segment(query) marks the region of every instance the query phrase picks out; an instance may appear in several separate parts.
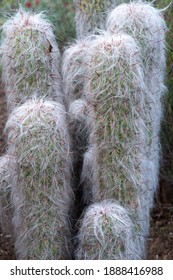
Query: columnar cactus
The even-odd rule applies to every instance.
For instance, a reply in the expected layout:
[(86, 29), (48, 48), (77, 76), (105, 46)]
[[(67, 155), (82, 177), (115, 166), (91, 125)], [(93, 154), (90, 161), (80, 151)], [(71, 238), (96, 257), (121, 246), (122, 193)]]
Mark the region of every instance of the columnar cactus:
[[(94, 39), (92, 44), (85, 52), (85, 57), (86, 65), (82, 64), (86, 69), (86, 77), (84, 81), (85, 84), (81, 98), (71, 103), (69, 111), (73, 122), (77, 124), (81, 128), (83, 125), (83, 132), (80, 128), (81, 133), (85, 132), (87, 141), (84, 156), (81, 180), (84, 186), (84, 199), (88, 205), (94, 201), (98, 201), (106, 199), (116, 199), (123, 206), (133, 212), (132, 219), (136, 227), (136, 241), (139, 245), (139, 254), (141, 258), (145, 256), (145, 239), (148, 232), (149, 216), (147, 203), (143, 194), (147, 191), (149, 191), (147, 181), (150, 179), (146, 171), (145, 144), (145, 124), (142, 117), (144, 113), (143, 105), (146, 90), (143, 77), (142, 64), (139, 53), (139, 49), (133, 38), (128, 35), (122, 34), (112, 36), (105, 34)], [(146, 224), (146, 229), (141, 226), (141, 220), (145, 220)]]
[(65, 49), (62, 59), (62, 70), (63, 86), (65, 97), (65, 103), (67, 107), (68, 110), (69, 108), (71, 103), (82, 96), (86, 77), (87, 77), (86, 70), (87, 62), (88, 64), (87, 58), (89, 54), (88, 52), (95, 38), (95, 36), (89, 36), (85, 38), (76, 42), (69, 47)]
[(15, 239), (15, 246), (16, 254), (18, 259), (71, 259), (71, 236), (69, 220), (69, 211), (71, 207), (73, 199), (73, 194), (70, 183), (70, 170), (71, 166), (70, 147), (70, 141), (67, 128), (66, 116), (64, 106), (58, 103), (52, 101), (38, 100), (30, 100), (14, 110), (6, 124), (6, 131), (8, 138), (8, 153), (15, 157), (11, 165), (10, 174), (12, 185), (12, 199), (14, 210), (14, 216), (13, 220)]
[(1, 47), (3, 71), (2, 74), (2, 79), (5, 85), (7, 98), (8, 110), (12, 111), (16, 105), (16, 104), (24, 102), (33, 96), (40, 97), (47, 97), (52, 100), (62, 102), (63, 98), (61, 87), (61, 82), (59, 69), (60, 65), (60, 55), (51, 24), (42, 13), (38, 14), (33, 14), (20, 9), (16, 15), (8, 20), (3, 26), (2, 30), (3, 34), (3, 38)]
[[(63, 86), (65, 97), (65, 102), (67, 109), (69, 113), (69, 123), (72, 142), (74, 175), (73, 173), (74, 188), (76, 191), (76, 196), (78, 199), (78, 205), (80, 205), (81, 212), (89, 198), (83, 200), (81, 181), (80, 182), (83, 162), (83, 155), (86, 150), (88, 139), (88, 130), (86, 124), (86, 120), (81, 118), (81, 113), (80, 109), (83, 110), (83, 100), (79, 99), (83, 94), (85, 84), (85, 80), (87, 77), (86, 68), (88, 55), (89, 48), (96, 36), (90, 36), (80, 41), (80, 40), (75, 43), (64, 51), (62, 62), (62, 68)], [(93, 194), (93, 189), (91, 186), (90, 199), (91, 203), (96, 200), (94, 198), (96, 194)], [(76, 101), (72, 105), (71, 103), (79, 98), (78, 107), (76, 107)], [(75, 106), (73, 114), (70, 112), (73, 111), (73, 105)], [(88, 53), (86, 56), (86, 52)], [(89, 180), (88, 183), (89, 186)]]
[(97, 0), (89, 0), (91, 1), (85, 0), (73, 0), (76, 10), (76, 18), (75, 16), (76, 24), (76, 29), (77, 39), (81, 39), (87, 35), (95, 33), (95, 32), (98, 28), (103, 29), (105, 28), (105, 21), (108, 11), (109, 11), (117, 5), (125, 1), (120, 0), (101, 0), (103, 1)]
[(5, 234), (12, 235), (13, 230), (12, 229), (12, 214), (11, 195), (11, 187), (9, 184), (9, 170), (10, 162), (12, 161), (12, 157), (8, 156), (10, 155), (5, 155), (0, 158), (0, 225), (2, 230)]
[[(120, 5), (113, 10), (108, 17), (107, 22), (107, 31), (111, 34), (115, 34), (124, 32), (132, 36), (139, 46), (143, 63), (145, 84), (147, 88), (144, 105), (145, 114), (143, 115), (145, 124), (147, 125), (146, 151), (148, 159), (148, 171), (152, 180), (150, 183), (154, 193), (158, 185), (158, 181), (160, 150), (160, 145), (159, 136), (162, 113), (162, 97), (165, 92), (164, 79), (166, 63), (165, 54), (165, 37), (166, 25), (162, 15), (161, 11), (155, 8), (150, 4), (146, 3), (133, 3)], [(149, 192), (148, 202), (152, 208), (153, 202), (153, 196)]]
[(81, 220), (79, 232), (77, 238), (78, 245), (75, 254), (76, 259), (84, 259), (89, 260), (94, 259), (116, 260), (121, 259), (139, 259), (139, 252), (136, 247), (135, 238), (135, 231), (133, 223), (130, 218), (128, 211), (117, 203), (116, 201), (110, 200), (106, 200), (99, 203), (93, 204), (86, 209)]
[[(112, 149), (116, 145), (124, 145), (125, 140), (128, 139), (127, 132), (123, 134), (123, 130), (127, 131), (131, 130), (131, 126), (126, 122), (130, 121), (128, 114), (131, 114), (131, 119), (134, 117), (134, 109), (141, 105), (138, 97), (141, 90), (141, 101), (144, 94), (142, 89), (143, 83), (142, 70), (140, 66), (140, 60), (138, 54), (138, 49), (133, 39), (129, 35), (111, 36), (104, 35), (98, 36), (84, 54), (87, 62), (87, 66), (85, 82), (85, 86), (81, 98), (71, 103), (70, 108), (71, 117), (74, 121), (83, 120), (88, 128), (88, 141), (87, 154), (90, 148), (94, 149), (96, 143), (102, 155), (99, 161), (101, 168), (98, 185), (103, 184), (102, 188), (104, 193), (104, 186), (107, 181), (109, 188), (107, 195), (110, 193), (109, 198), (112, 197), (111, 185), (114, 191), (115, 178), (113, 174), (116, 172), (111, 172), (112, 168), (115, 169), (115, 163), (114, 159), (117, 158), (117, 148)], [(109, 150), (113, 152), (109, 155), (110, 161), (109, 161), (106, 153), (101, 150)], [(103, 172), (102, 168), (105, 168), (108, 163), (107, 169), (110, 172)], [(120, 135), (122, 139), (118, 139), (118, 143), (114, 143)], [(93, 182), (98, 182), (98, 180), (93, 178)], [(134, 133), (129, 134), (132, 138), (131, 134), (136, 137)], [(129, 92), (134, 92), (130, 96)], [(133, 102), (129, 98), (134, 98)], [(113, 154), (111, 154), (115, 152), (115, 158)], [(118, 196), (114, 198), (118, 200)]]

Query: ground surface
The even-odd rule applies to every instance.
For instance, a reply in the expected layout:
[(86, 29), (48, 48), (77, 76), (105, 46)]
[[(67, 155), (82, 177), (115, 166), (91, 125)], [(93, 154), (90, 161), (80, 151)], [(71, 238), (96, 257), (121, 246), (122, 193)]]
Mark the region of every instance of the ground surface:
[[(151, 227), (150, 236), (148, 242), (148, 259), (173, 259), (173, 182), (168, 182), (165, 180), (160, 180), (160, 186), (158, 196), (156, 200), (156, 206), (153, 210), (151, 221)], [(3, 131), (4, 127), (7, 117), (5, 95), (0, 83), (0, 156), (5, 152), (5, 139)], [(15, 259), (14, 248), (9, 236), (3, 235), (0, 228), (0, 260)]]

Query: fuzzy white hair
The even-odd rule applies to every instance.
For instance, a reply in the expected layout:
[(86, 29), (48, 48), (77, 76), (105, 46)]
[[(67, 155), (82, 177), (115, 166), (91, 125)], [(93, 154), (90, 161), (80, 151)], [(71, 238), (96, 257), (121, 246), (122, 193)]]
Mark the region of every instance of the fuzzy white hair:
[(93, 1), (81, 0), (73, 0), (75, 6), (76, 12), (75, 20), (76, 24), (76, 34), (78, 39), (83, 39), (84, 37), (95, 33), (100, 29), (104, 30), (105, 29), (106, 19), (107, 13), (113, 8), (123, 2), (123, 0), (101, 0), (103, 1), (97, 0)]
[(129, 213), (124, 207), (120, 206), (118, 202), (113, 200), (105, 200), (98, 203), (92, 204), (86, 209), (80, 222), (80, 227), (79, 232), (77, 236), (77, 248), (75, 254), (76, 259), (81, 260), (83, 259), (88, 260), (111, 260), (140, 259), (139, 251), (136, 246), (135, 237), (135, 226), (132, 221)]
[(90, 48), (93, 43), (95, 36), (88, 36), (82, 40), (78, 40), (69, 47), (65, 49), (62, 59), (62, 70), (63, 86), (65, 97), (65, 103), (68, 109), (69, 109), (71, 102), (72, 102), (81, 97), (83, 93), (84, 83), (84, 82), (87, 77), (87, 68), (88, 60), (87, 62), (88, 57), (90, 54)]
[(33, 99), (14, 109), (7, 122), (6, 128), (8, 147), (8, 153), (13, 155), (15, 159), (11, 165), (10, 175), (10, 179), (13, 183), (12, 190), (12, 199), (14, 210), (14, 217), (13, 221), (15, 234), (15, 245), (16, 255), (18, 259), (71, 259), (71, 233), (69, 219), (69, 212), (73, 203), (73, 194), (70, 182), (71, 172), (70, 140), (68, 132), (65, 109), (62, 104), (49, 101)]
[[(149, 219), (148, 202), (144, 193), (151, 192), (150, 185), (146, 168), (146, 152), (144, 148), (146, 139), (146, 125), (143, 119), (145, 112), (143, 108), (146, 90), (142, 65), (139, 48), (132, 37), (125, 34), (112, 35), (104, 33), (95, 37), (87, 46), (82, 55), (80, 67), (84, 69), (79, 69), (80, 73), (86, 73), (83, 77), (83, 88), (80, 94), (81, 97), (72, 102), (69, 110), (71, 121), (77, 129), (75, 130), (77, 135), (80, 139), (85, 139), (86, 147), (86, 151), (83, 156), (83, 167), (81, 177), (81, 185), (83, 185), (84, 199), (89, 206), (92, 202), (108, 199), (116, 199), (121, 205), (133, 212), (133, 221), (136, 225), (137, 233), (136, 243), (138, 244), (139, 253), (142, 259), (146, 255), (145, 244), (149, 226)], [(76, 98), (74, 90), (70, 99), (73, 100)], [(73, 73), (75, 78), (75, 71), (71, 68)]]
[(112, 34), (124, 32), (132, 36), (136, 41), (140, 49), (143, 64), (145, 83), (147, 88), (144, 105), (145, 115), (143, 115), (147, 128), (146, 151), (148, 159), (148, 162), (146, 166), (148, 174), (148, 178), (152, 178), (152, 183), (151, 187), (153, 190), (153, 194), (147, 193), (152, 208), (153, 202), (153, 196), (157, 188), (159, 175), (160, 151), (160, 140), (159, 138), (161, 121), (163, 108), (162, 103), (162, 98), (166, 90), (164, 83), (166, 63), (165, 50), (165, 33), (167, 29), (161, 10), (155, 8), (150, 4), (146, 2), (131, 2), (133, 3), (118, 5), (109, 15), (107, 21), (107, 31)]
[(16, 15), (7, 20), (2, 27), (3, 41), (0, 49), (2, 56), (2, 79), (6, 90), (7, 102), (9, 113), (13, 110), (18, 103), (23, 103), (34, 95), (37, 97), (47, 97), (51, 100), (63, 102), (63, 95), (61, 89), (60, 63), (61, 59), (59, 50), (56, 42), (51, 23), (46, 19), (43, 13), (35, 14), (27, 12), (20, 8)]
[(12, 157), (7, 154), (6, 154), (1, 157), (0, 158), (0, 225), (3, 233), (7, 234), (7, 235), (12, 237), (13, 236), (12, 219), (12, 214), (11, 195), (11, 186), (9, 180), (9, 176), (10, 176), (9, 172), (10, 168), (9, 169), (10, 164), (12, 161)]

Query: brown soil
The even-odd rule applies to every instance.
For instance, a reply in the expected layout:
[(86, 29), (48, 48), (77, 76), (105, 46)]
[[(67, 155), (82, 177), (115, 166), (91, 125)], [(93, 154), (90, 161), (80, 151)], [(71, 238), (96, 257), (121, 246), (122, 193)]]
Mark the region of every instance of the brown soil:
[[(164, 260), (173, 259), (173, 182), (169, 182), (165, 180), (160, 180), (160, 186), (157, 199), (156, 197), (156, 205), (152, 212), (151, 219), (151, 225), (150, 236), (148, 239), (148, 259), (160, 259)], [(0, 83), (0, 156), (5, 152), (5, 139), (3, 131), (7, 118), (6, 104), (4, 91)], [(14, 247), (9, 236), (4, 235), (0, 228), (0, 260), (4, 260), (15, 259)]]
[(150, 237), (148, 239), (148, 259), (168, 260), (172, 260), (173, 258), (173, 184), (170, 182), (164, 180), (160, 180), (160, 184), (157, 198), (155, 207), (152, 212), (151, 217)]

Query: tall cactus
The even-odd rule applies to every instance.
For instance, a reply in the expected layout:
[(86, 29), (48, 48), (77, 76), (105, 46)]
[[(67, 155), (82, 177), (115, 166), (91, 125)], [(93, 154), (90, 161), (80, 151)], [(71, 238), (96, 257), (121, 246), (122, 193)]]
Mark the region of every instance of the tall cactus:
[(10, 170), (10, 179), (12, 183), (12, 199), (14, 210), (14, 219), (13, 219), (15, 235), (15, 246), (16, 254), (18, 259), (71, 259), (71, 236), (69, 220), (69, 211), (72, 204), (73, 195), (70, 183), (70, 170), (71, 166), (70, 147), (70, 141), (67, 128), (66, 116), (64, 106), (58, 103), (52, 101), (38, 100), (31, 100), (16, 108), (11, 115), (6, 125), (6, 130), (8, 138), (8, 153), (15, 157)]
[(139, 252), (137, 249), (135, 241), (135, 231), (133, 223), (130, 218), (128, 211), (119, 205), (116, 201), (112, 200), (106, 200), (99, 203), (96, 203), (88, 207), (85, 211), (81, 220), (79, 232), (77, 238), (78, 245), (75, 254), (76, 259), (83, 259), (87, 260), (96, 259), (114, 260), (123, 259), (139, 259)]
[(105, 28), (105, 20), (108, 12), (117, 5), (123, 2), (127, 2), (128, 1), (118, 0), (90, 0), (92, 1), (84, 0), (73, 0), (76, 10), (76, 18), (75, 16), (76, 24), (76, 29), (77, 39), (81, 39), (87, 35), (95, 33), (95, 32), (98, 28), (103, 29)]
[[(70, 112), (72, 121), (82, 128), (81, 133), (88, 131), (86, 138), (88, 137), (85, 150), (81, 180), (84, 186), (84, 198), (87, 204), (89, 204), (95, 201), (113, 198), (120, 202), (121, 205), (131, 210), (133, 214), (133, 221), (136, 226), (136, 241), (139, 245), (139, 254), (141, 258), (145, 256), (145, 243), (149, 220), (148, 208), (142, 201), (148, 186), (147, 183), (148, 177), (146, 171), (146, 161), (144, 148), (145, 144), (145, 126), (142, 116), (144, 114), (143, 105), (146, 90), (144, 82), (139, 50), (133, 38), (127, 35), (123, 34), (111, 36), (105, 33), (104, 35), (96, 37), (84, 53), (84, 57), (81, 66), (86, 68), (84, 83), (85, 84), (81, 98), (71, 103), (69, 111)], [(144, 218), (147, 229), (142, 229), (141, 222)]]
[[(138, 3), (123, 4), (115, 8), (108, 17), (107, 22), (107, 31), (111, 34), (115, 34), (125, 32), (134, 38), (139, 46), (143, 64), (145, 84), (147, 88), (144, 106), (145, 114), (143, 115), (146, 126), (147, 126), (146, 151), (148, 159), (148, 172), (152, 181), (150, 179), (150, 184), (154, 194), (155, 189), (156, 190), (158, 183), (160, 151), (160, 145), (159, 136), (162, 113), (162, 98), (165, 92), (164, 80), (166, 63), (165, 52), (165, 33), (167, 29), (161, 11), (151, 6), (151, 4), (138, 2)], [(153, 202), (153, 196), (149, 192), (148, 202), (152, 208)]]
[[(74, 184), (74, 189), (76, 189), (76, 196), (78, 200), (78, 205), (80, 205), (81, 212), (83, 211), (83, 207), (85, 207), (86, 201), (88, 205), (88, 199), (90, 202), (94, 202), (97, 194), (97, 189), (95, 189), (96, 194), (91, 186), (90, 191), (90, 198), (85, 199), (83, 195), (82, 188), (83, 182), (81, 182), (81, 176), (83, 161), (83, 155), (86, 150), (88, 139), (88, 131), (85, 116), (82, 120), (81, 115), (81, 111), (84, 107), (82, 97), (85, 84), (85, 80), (87, 77), (86, 68), (89, 49), (95, 39), (95, 36), (91, 36), (81, 40), (79, 40), (71, 46), (64, 51), (62, 62), (62, 68), (63, 86), (65, 97), (65, 102), (69, 115), (69, 123), (72, 142), (73, 158), (73, 163), (74, 171), (73, 178)], [(88, 187), (90, 183), (91, 183), (93, 187), (92, 181), (88, 180)], [(81, 215), (79, 210), (77, 216)], [(75, 106), (78, 101), (78, 107)], [(73, 112), (73, 105), (75, 107)], [(71, 110), (73, 113), (71, 115)], [(78, 100), (75, 102), (72, 101)]]
[(5, 155), (0, 158), (0, 225), (2, 230), (5, 234), (12, 235), (13, 230), (12, 229), (12, 214), (11, 195), (11, 187), (9, 183), (9, 175), (10, 177), (9, 170), (10, 162), (12, 162), (12, 157), (8, 155)]
[(51, 24), (45, 17), (43, 13), (37, 14), (33, 14), (20, 9), (15, 16), (11, 18), (2, 27), (3, 37), (1, 48), (3, 72), (2, 73), (2, 79), (5, 85), (7, 99), (8, 109), (10, 112), (15, 108), (16, 104), (24, 102), (33, 96), (38, 97), (47, 97), (52, 100), (62, 102), (63, 96), (61, 89), (60, 69), (60, 55)]

